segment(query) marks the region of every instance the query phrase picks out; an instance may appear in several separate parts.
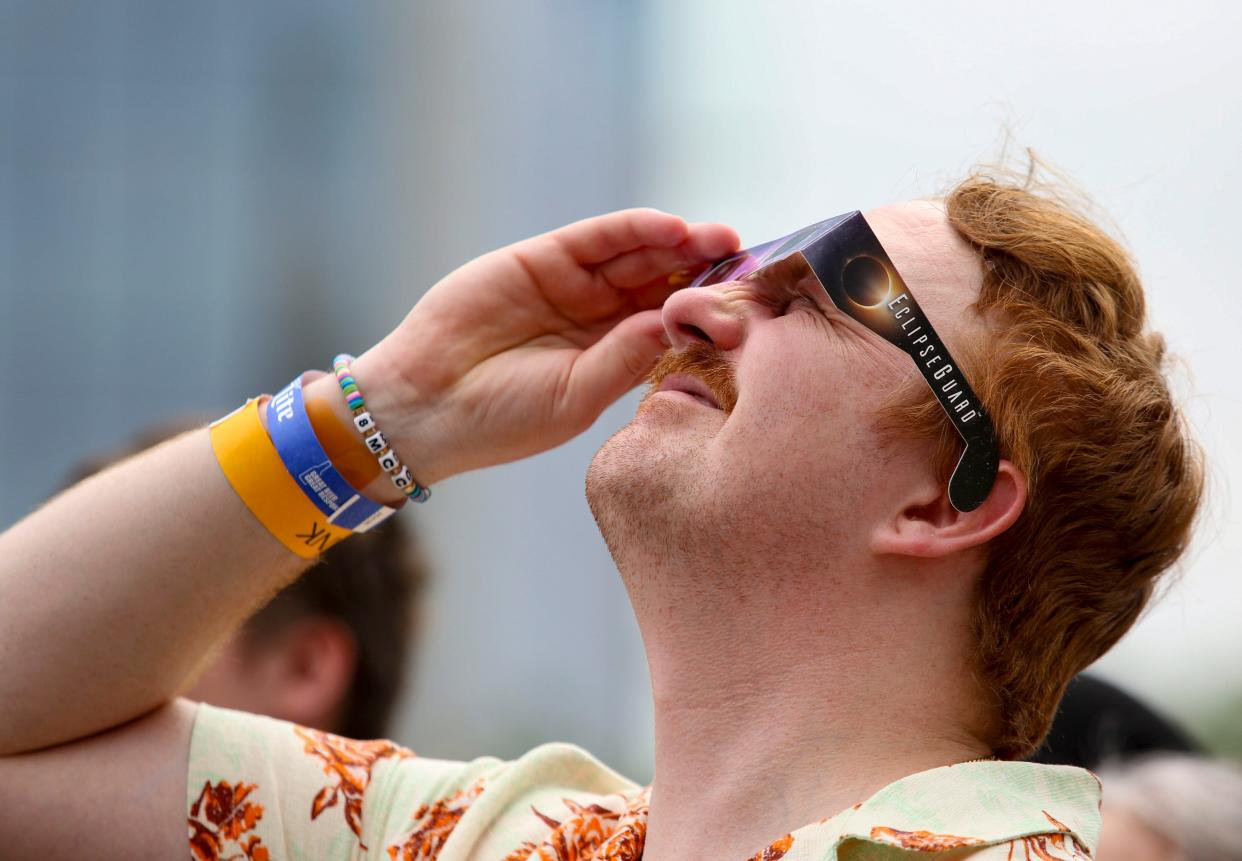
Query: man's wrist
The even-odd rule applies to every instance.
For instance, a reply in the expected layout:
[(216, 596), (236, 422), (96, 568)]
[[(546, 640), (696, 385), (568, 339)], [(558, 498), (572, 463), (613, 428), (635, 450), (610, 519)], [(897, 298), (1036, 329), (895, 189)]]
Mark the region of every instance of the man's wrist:
[(304, 386), (304, 394), (307, 413), (316, 436), (328, 455), (333, 465), (347, 482), (370, 498), (388, 505), (398, 505), (405, 501), (405, 494), (394, 485), (365, 444), (362, 435), (353, 424), (353, 416), (333, 374), (317, 372), (321, 374)]
[(406, 375), (400, 367), (393, 363), (382, 342), (358, 357), (352, 364), (352, 373), (365, 400), (367, 409), (403, 464), (407, 466), (420, 485), (427, 486), (445, 479), (457, 472), (443, 462), (441, 445), (446, 440), (437, 434), (445, 428), (443, 418), (437, 415), (424, 391)]

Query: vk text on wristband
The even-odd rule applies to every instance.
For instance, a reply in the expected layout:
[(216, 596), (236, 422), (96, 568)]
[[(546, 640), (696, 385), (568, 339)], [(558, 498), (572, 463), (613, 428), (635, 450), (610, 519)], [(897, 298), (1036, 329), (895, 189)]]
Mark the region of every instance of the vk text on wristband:
[(264, 428), (259, 413), (259, 401), (252, 399), (239, 409), (212, 424), (210, 434), (213, 451), (230, 485), (259, 522), (290, 551), (304, 558), (313, 559), (354, 532), (333, 524), (305, 495), (289, 473)]

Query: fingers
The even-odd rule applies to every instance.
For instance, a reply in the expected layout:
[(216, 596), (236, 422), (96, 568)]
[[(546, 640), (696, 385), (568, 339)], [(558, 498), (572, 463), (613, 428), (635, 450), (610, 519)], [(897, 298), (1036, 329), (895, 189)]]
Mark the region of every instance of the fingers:
[(660, 310), (648, 310), (631, 315), (618, 324), (595, 344), (583, 352), (574, 365), (565, 394), (564, 409), (576, 412), (587, 411), (585, 423), (589, 424), (609, 405), (642, 381), (654, 363), (667, 347)]
[(596, 267), (595, 272), (615, 287), (626, 288), (638, 287), (683, 269), (693, 268), (726, 257), (739, 248), (739, 238), (733, 229), (721, 224), (697, 224), (689, 226), (687, 238), (674, 247), (645, 247), (630, 251), (607, 261)]
[(592, 265), (604, 262), (620, 254), (647, 246), (674, 247), (683, 242), (689, 234), (689, 229), (684, 219), (653, 209), (638, 208), (620, 211), (579, 221), (544, 235), (557, 243), (580, 265)]
[(633, 308), (641, 310), (661, 308), (665, 302), (672, 294), (685, 287), (704, 266), (693, 269), (680, 271), (689, 273), (684, 277), (673, 278), (669, 277), (658, 279), (640, 287), (631, 289), (627, 294)]

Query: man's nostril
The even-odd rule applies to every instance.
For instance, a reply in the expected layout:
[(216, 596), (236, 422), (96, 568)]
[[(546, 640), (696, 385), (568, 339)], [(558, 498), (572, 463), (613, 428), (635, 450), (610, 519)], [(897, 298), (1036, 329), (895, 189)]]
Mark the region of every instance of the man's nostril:
[(689, 338), (709, 344), (713, 343), (711, 338), (700, 328), (691, 324), (679, 323), (678, 328), (681, 333)]

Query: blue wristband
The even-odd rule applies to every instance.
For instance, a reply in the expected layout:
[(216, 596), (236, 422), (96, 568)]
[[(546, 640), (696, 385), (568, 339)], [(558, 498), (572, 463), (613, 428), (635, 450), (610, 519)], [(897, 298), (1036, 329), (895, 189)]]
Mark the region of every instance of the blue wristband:
[(306, 496), (326, 515), (329, 523), (357, 532), (367, 531), (392, 515), (397, 510), (380, 504), (364, 496), (347, 482), (335, 468), (316, 436), (306, 411), (302, 386), (303, 374), (271, 398), (267, 406), (267, 428), (270, 438), (287, 470)]

